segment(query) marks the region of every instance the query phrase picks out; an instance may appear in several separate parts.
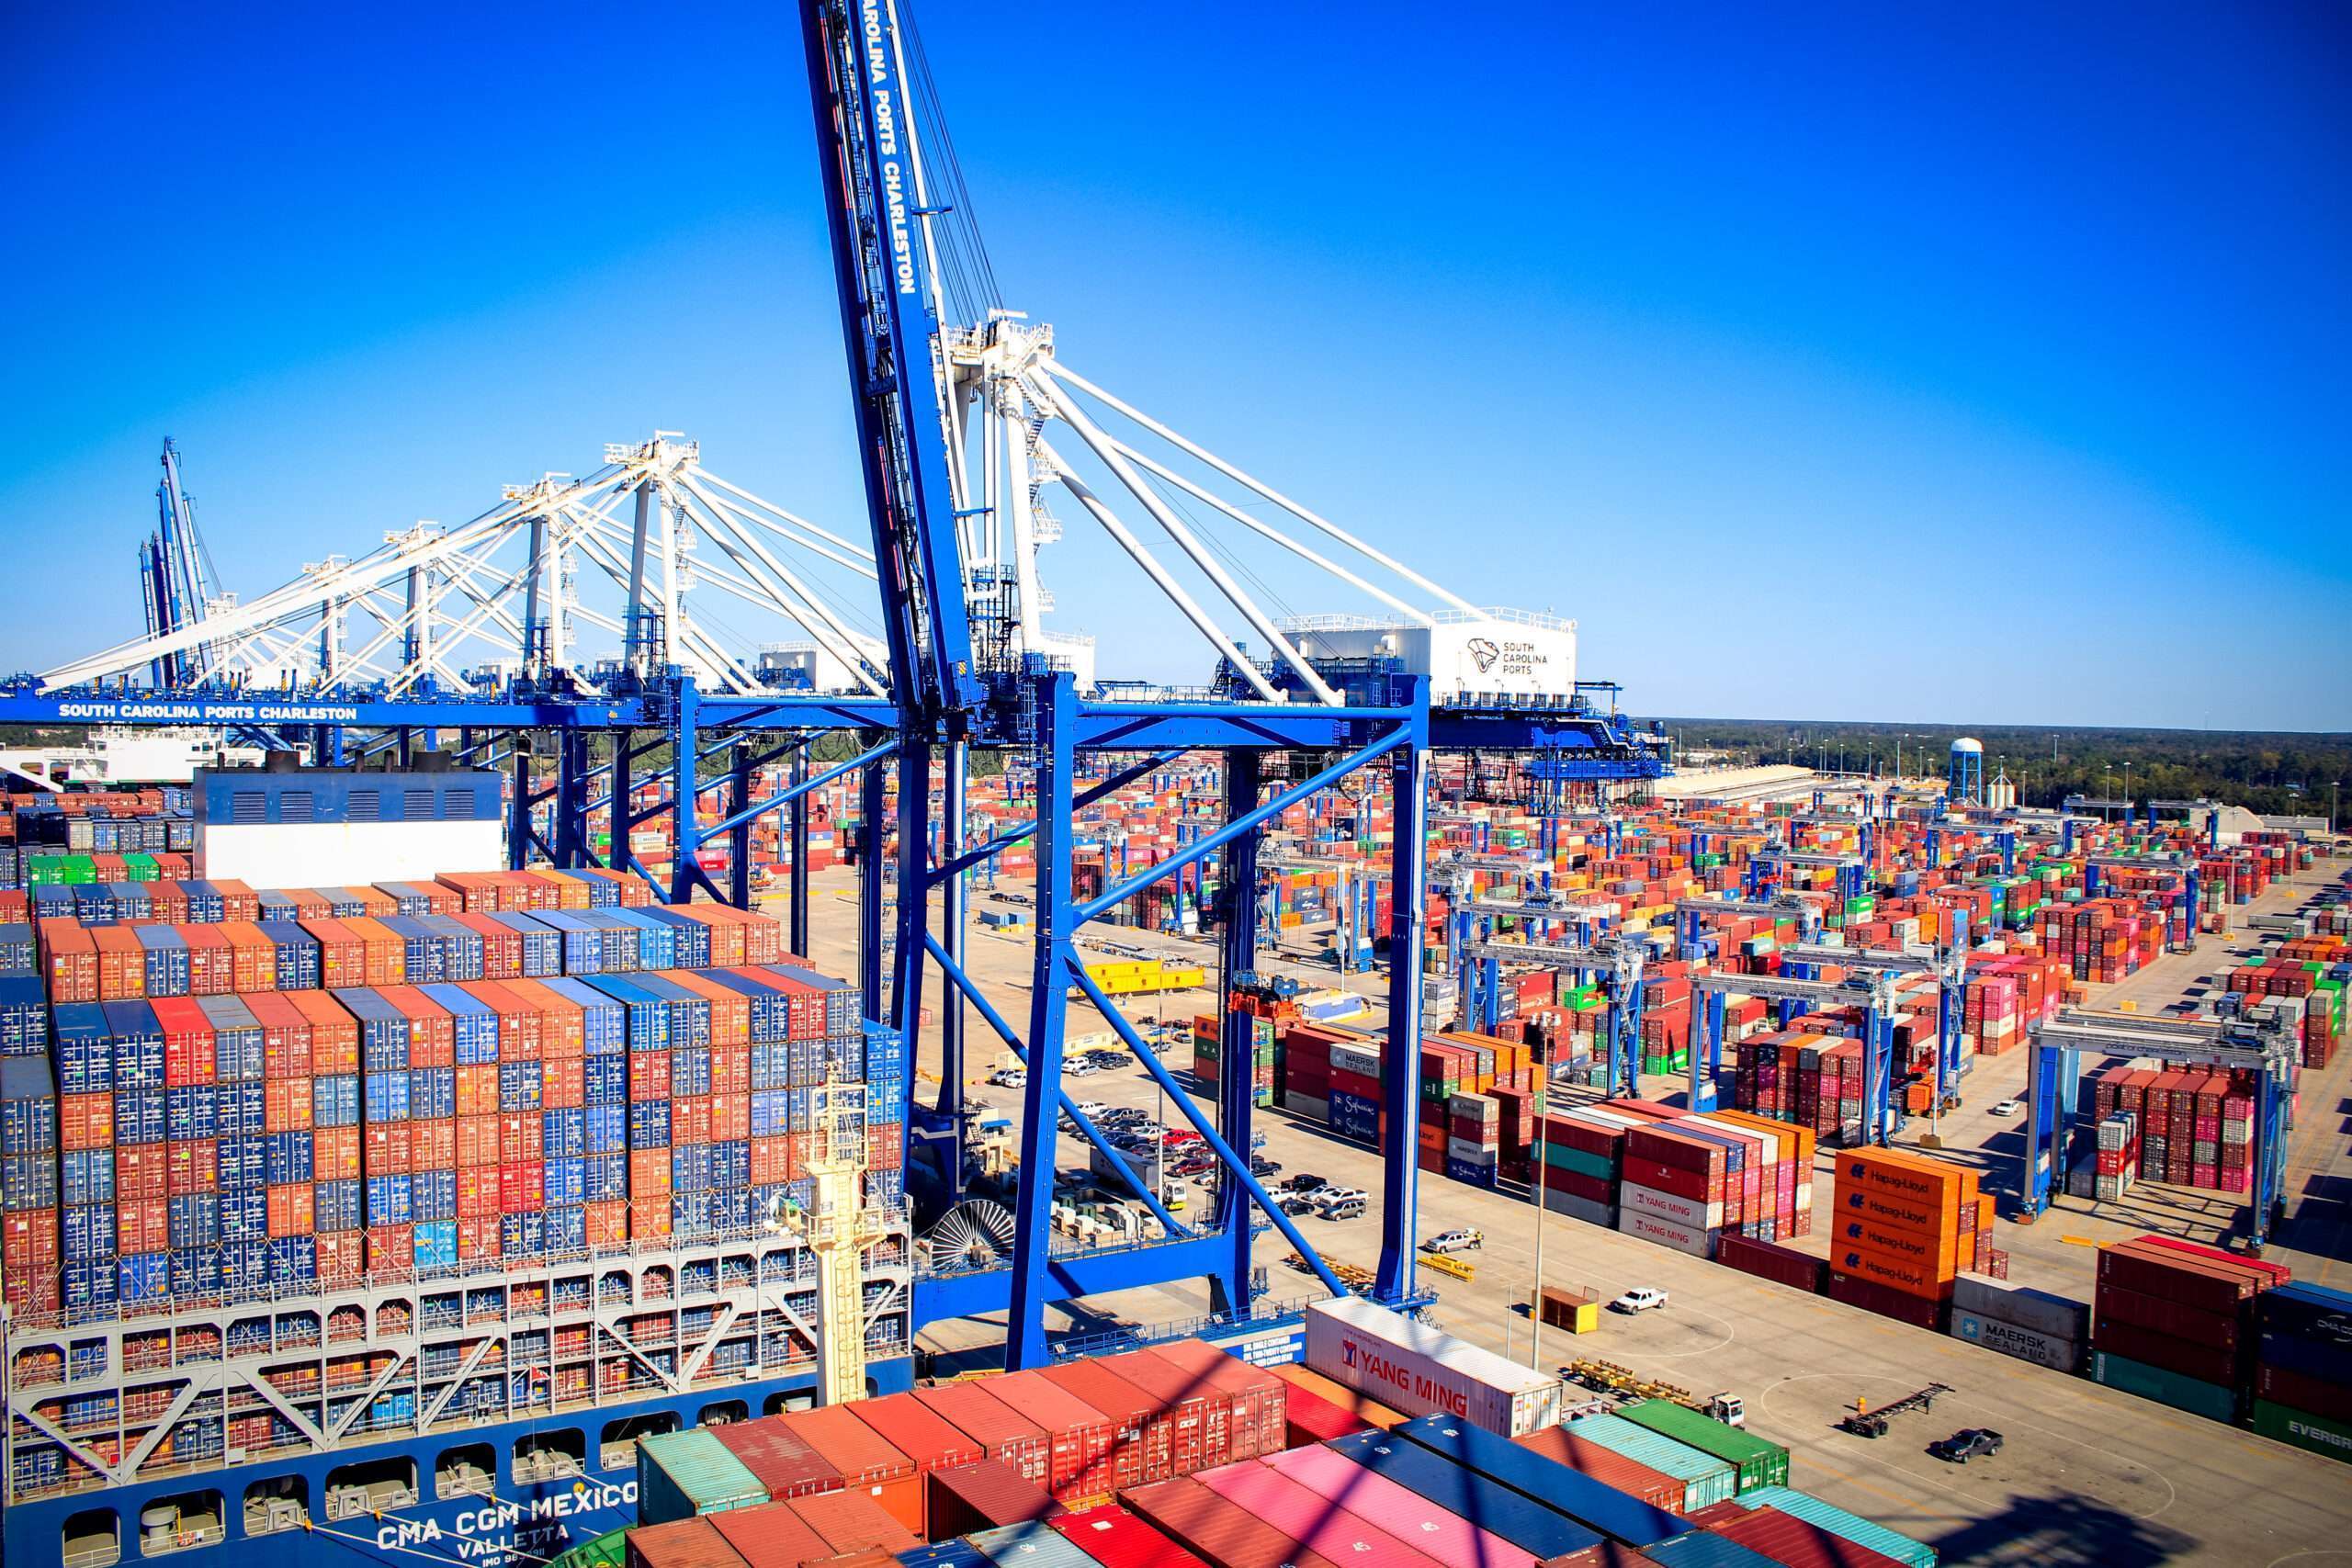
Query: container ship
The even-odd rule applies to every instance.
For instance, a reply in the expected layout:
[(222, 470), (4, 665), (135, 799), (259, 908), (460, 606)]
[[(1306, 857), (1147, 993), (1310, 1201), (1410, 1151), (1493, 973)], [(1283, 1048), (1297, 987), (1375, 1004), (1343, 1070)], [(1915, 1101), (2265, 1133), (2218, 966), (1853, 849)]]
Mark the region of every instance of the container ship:
[[(640, 1441), (811, 1404), (820, 1386), (880, 1394), (909, 1386), (910, 1246), (902, 1195), (904, 1059), (898, 1035), (866, 1021), (855, 990), (794, 960), (776, 920), (721, 905), (661, 906), (641, 879), (598, 871), (432, 870), (505, 864), (497, 775), (222, 772), (199, 775), (192, 792), (47, 795), (14, 812), (0, 925), (0, 1156), (5, 1156), (5, 1546), (9, 1561), (91, 1567), (157, 1557), (288, 1566), (321, 1554), (496, 1564), (541, 1562), (636, 1519)], [(119, 882), (40, 865), (39, 844), (129, 873)]]

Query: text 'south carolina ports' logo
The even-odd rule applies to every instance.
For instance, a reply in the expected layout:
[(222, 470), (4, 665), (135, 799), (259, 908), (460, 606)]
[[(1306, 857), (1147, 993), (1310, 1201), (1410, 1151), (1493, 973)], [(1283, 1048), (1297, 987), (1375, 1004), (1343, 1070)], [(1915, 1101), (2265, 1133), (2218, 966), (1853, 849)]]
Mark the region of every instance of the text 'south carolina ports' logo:
[(1499, 657), (1500, 650), (1497, 644), (1484, 637), (1473, 637), (1466, 645), (1468, 651), (1480, 673), (1486, 673), (1492, 669)]

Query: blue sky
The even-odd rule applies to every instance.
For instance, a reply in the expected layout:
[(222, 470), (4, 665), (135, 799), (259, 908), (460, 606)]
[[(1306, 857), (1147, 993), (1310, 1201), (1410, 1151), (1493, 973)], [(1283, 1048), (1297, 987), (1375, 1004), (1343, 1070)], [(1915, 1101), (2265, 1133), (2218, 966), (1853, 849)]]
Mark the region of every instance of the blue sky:
[[(1711, 715), (2352, 729), (2352, 486), (2346, 22), (2329, 6), (1695, 8), (1111, 7), (1038, 0), (1009, 39), (999, 9), (932, 4), (925, 33), (1007, 301), (1055, 324), (1064, 360), (1476, 598), (1578, 617), (1585, 673), (1623, 680), (1638, 711)], [(157, 445), (175, 436), (223, 576), (250, 593), (415, 519), (472, 516), (508, 481), (594, 467), (599, 445), (671, 427), (696, 434), (714, 470), (853, 533), (864, 530), (796, 31), (787, 7), (412, 6), (329, 33), (302, 8), (48, 7), (17, 19), (16, 89), (0, 100), (0, 160), (18, 220), (0, 232), (11, 324), (0, 513), (22, 570), (0, 576), (0, 668), (40, 667), (136, 632), (132, 547), (151, 525)], [(1102, 554), (1079, 547), (1046, 564), (1063, 615), (1101, 637), (1106, 671), (1197, 674)]]

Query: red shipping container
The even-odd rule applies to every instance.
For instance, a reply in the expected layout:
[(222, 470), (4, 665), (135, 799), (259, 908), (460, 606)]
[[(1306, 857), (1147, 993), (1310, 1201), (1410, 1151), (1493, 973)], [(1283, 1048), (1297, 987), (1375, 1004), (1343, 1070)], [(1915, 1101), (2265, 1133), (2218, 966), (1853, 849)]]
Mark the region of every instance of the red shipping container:
[[(356, 1179), (362, 1176), (361, 1142), (357, 1127), (315, 1128), (312, 1134), (314, 1180), (335, 1180)], [(412, 1123), (413, 1129), (429, 1124)]]
[[(1158, 1404), (1165, 1416), (1165, 1426), (1156, 1425), (1147, 1432), (1152, 1443), (1148, 1474), (1161, 1476), (1188, 1475), (1209, 1466), (1207, 1391), (1192, 1376), (1162, 1359), (1137, 1352), (1102, 1359), (1091, 1364), (1107, 1369), (1136, 1386)], [(1157, 1446), (1164, 1435), (1167, 1445), (1164, 1450)]]
[(62, 1095), (59, 1099), (60, 1146), (64, 1151), (84, 1151), (111, 1149), (114, 1144), (114, 1096), (108, 1092)]
[(1203, 1561), (1139, 1517), (1115, 1506), (1104, 1506), (1081, 1512), (1060, 1515), (1049, 1520), (1049, 1525), (1104, 1568), (1207, 1568)]
[(912, 1550), (924, 1544), (870, 1498), (860, 1493), (833, 1492), (792, 1498), (788, 1506), (839, 1555), (876, 1550), (890, 1553)]
[(495, 1213), (486, 1215), (467, 1215), (461, 1212), (458, 1221), (458, 1244), (461, 1261), (495, 1258), (502, 1255), (502, 1230), (500, 1218)]
[[(741, 1557), (746, 1568), (800, 1568), (804, 1562), (831, 1554), (831, 1548), (786, 1505), (773, 1503), (750, 1508), (730, 1510), (703, 1517)], [(632, 1543), (650, 1531), (635, 1530), (628, 1535)]]
[(159, 998), (150, 1003), (164, 1038), (166, 1085), (173, 1087), (208, 1086), (217, 1081), (216, 1036), (209, 1018), (191, 998)]
[(369, 1227), (367, 1232), (367, 1268), (371, 1274), (379, 1277), (402, 1274), (413, 1269), (414, 1261), (413, 1227), (407, 1224)]
[(1123, 1494), (1121, 1501), (1134, 1514), (1216, 1568), (1338, 1568), (1331, 1559), (1300, 1542), (1271, 1523), (1232, 1504), (1192, 1478), (1174, 1478)]
[[(1106, 1460), (1115, 1434), (1110, 1418), (1068, 1390), (1035, 1370), (1008, 1374), (989, 1381), (990, 1391), (1046, 1431), (1048, 1445), (1047, 1488), (1057, 1500), (1108, 1494)], [(1091, 1492), (1079, 1491), (1081, 1483), (1096, 1488)]]
[(910, 1531), (920, 1533), (924, 1529), (925, 1494), (913, 1460), (854, 1415), (849, 1405), (821, 1407), (778, 1417), (839, 1472), (843, 1490), (866, 1495)]
[(167, 1195), (168, 1145), (157, 1144), (119, 1145), (116, 1152), (116, 1192), (118, 1202), (148, 1199), (161, 1199)]
[(772, 1416), (710, 1428), (715, 1438), (767, 1489), (772, 1499), (781, 1500), (840, 1489), (843, 1481), (840, 1471), (783, 1416)]
[(371, 1122), (359, 1129), (363, 1150), (363, 1167), (366, 1174), (389, 1176), (409, 1173), (415, 1168), (412, 1154), (413, 1122)]
[(1284, 1410), (1287, 1385), (1269, 1372), (1195, 1339), (1180, 1339), (1151, 1347), (1148, 1352), (1175, 1364), (1180, 1370), (1204, 1381), (1226, 1399), (1227, 1421), (1227, 1455), (1233, 1460), (1282, 1451), (1286, 1438)]
[(217, 1154), (218, 1143), (212, 1139), (174, 1141), (166, 1145), (166, 1192), (171, 1198), (216, 1192), (219, 1188)]
[(1004, 1460), (1031, 1483), (1043, 1486), (1048, 1482), (1049, 1450), (1045, 1431), (989, 1392), (985, 1382), (963, 1382), (914, 1391), (912, 1397), (981, 1445), (989, 1457)]
[(1574, 1434), (1568, 1427), (1555, 1427), (1534, 1431), (1513, 1440), (1525, 1448), (1655, 1506), (1680, 1515), (1688, 1496), (1688, 1483)]
[(933, 1470), (924, 1478), (930, 1533), (934, 1539), (944, 1540), (1051, 1517), (1061, 1510), (1046, 1491), (1003, 1460), (984, 1459), (975, 1462)]
[(1349, 1510), (1334, 1506), (1327, 1499), (1261, 1464), (1248, 1462), (1214, 1468), (1197, 1478), (1213, 1492), (1327, 1556), (1375, 1568), (1442, 1568), (1436, 1559), (1417, 1551)]
[(265, 1133), (309, 1132), (313, 1124), (314, 1103), (311, 1078), (306, 1077), (266, 1078), (264, 1087)]
[(268, 1233), (273, 1238), (311, 1235), (314, 1228), (313, 1190), (311, 1183), (290, 1183), (272, 1186), (266, 1190), (266, 1218)]
[(310, 1025), (311, 1069), (316, 1076), (344, 1076), (360, 1072), (359, 1023), (322, 989), (285, 993), (286, 998)]
[(454, 1065), (454, 1016), (413, 987), (395, 984), (381, 988), (382, 998), (409, 1019), (409, 1064), (412, 1068), (447, 1066)]
[(415, 1171), (437, 1171), (456, 1168), (457, 1163), (457, 1121), (452, 1118), (431, 1118), (410, 1122), (408, 1145), (411, 1167)]

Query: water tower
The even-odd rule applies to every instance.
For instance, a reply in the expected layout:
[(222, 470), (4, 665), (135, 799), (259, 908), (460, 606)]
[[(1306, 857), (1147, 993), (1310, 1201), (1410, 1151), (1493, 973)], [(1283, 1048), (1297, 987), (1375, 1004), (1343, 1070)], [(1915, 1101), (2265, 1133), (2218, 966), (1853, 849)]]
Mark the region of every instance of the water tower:
[(1984, 801), (1984, 783), (1982, 770), (1984, 749), (1982, 742), (1976, 739), (1963, 737), (1953, 740), (1950, 746), (1947, 797), (1951, 802), (1982, 805)]

